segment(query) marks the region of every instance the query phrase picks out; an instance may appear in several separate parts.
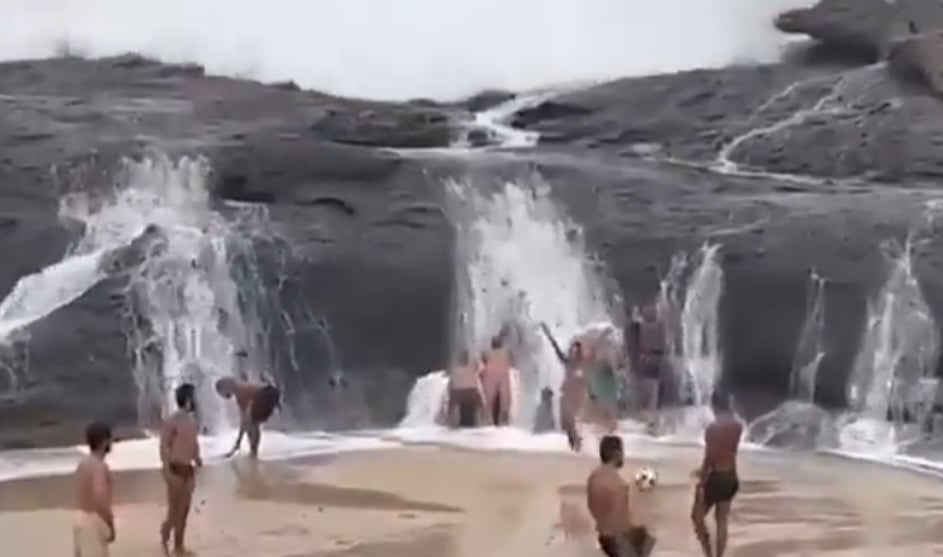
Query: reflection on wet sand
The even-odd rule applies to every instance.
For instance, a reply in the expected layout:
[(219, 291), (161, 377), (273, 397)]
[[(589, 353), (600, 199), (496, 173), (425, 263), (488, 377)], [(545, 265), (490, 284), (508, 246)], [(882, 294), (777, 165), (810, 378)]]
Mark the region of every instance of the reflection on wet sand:
[[(594, 461), (574, 456), (471, 452), (418, 446), (411, 449), (354, 454), (277, 463), (234, 461), (201, 471), (192, 525), (193, 547), (200, 557), (355, 557), (449, 557), (542, 555), (555, 556), (599, 556), (583, 505), (583, 482)], [(743, 456), (741, 492), (734, 505), (729, 554), (735, 557), (883, 555), (943, 555), (943, 498), (933, 495), (940, 488), (936, 479), (866, 464), (802, 454), (751, 453)], [(70, 555), (69, 508), (72, 502), (70, 477), (55, 477), (0, 483), (0, 536), (13, 555)], [(654, 491), (634, 496), (635, 516), (651, 526), (659, 540), (655, 555), (700, 555), (690, 529), (691, 470), (699, 458), (695, 449), (660, 447), (655, 458), (629, 458), (627, 473), (642, 465), (655, 466), (662, 481)], [(162, 515), (163, 489), (156, 471), (138, 471), (115, 474), (119, 534), (112, 555), (132, 557), (159, 556), (155, 531)], [(567, 531), (560, 526), (561, 508), (566, 512)]]

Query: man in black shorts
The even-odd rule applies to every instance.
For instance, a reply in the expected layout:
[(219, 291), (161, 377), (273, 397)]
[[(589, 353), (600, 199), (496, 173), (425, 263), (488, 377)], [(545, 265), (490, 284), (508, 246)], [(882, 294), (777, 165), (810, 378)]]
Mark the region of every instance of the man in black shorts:
[(587, 505), (596, 525), (600, 548), (607, 557), (646, 557), (650, 555), (656, 540), (645, 527), (634, 524), (631, 519), (629, 500), (629, 487), (619, 474), (624, 458), (623, 444), (620, 437), (613, 435), (605, 435), (600, 442), (599, 449), (600, 463), (587, 480)]
[[(692, 511), (692, 519), (696, 536), (701, 545), (705, 557), (723, 557), (726, 548), (728, 533), (728, 521), (732, 501), (739, 489), (736, 461), (743, 428), (731, 410), (729, 398), (726, 394), (715, 392), (710, 399), (716, 419), (706, 428), (704, 455), (702, 464), (694, 473), (698, 479)], [(714, 508), (716, 527), (716, 552), (712, 548), (705, 520), (707, 515)]]

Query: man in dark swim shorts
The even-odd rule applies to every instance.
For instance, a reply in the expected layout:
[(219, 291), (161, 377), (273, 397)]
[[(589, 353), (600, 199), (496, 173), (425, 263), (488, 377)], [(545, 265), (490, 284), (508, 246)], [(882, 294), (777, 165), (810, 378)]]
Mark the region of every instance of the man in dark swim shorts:
[(641, 318), (632, 322), (627, 344), (630, 348), (630, 353), (639, 381), (639, 396), (645, 420), (648, 426), (649, 430), (653, 432), (656, 426), (661, 381), (664, 370), (667, 345), (665, 326), (658, 314), (657, 308), (653, 305), (649, 305), (641, 310)]
[[(716, 419), (705, 430), (705, 445), (703, 463), (694, 473), (698, 479), (692, 511), (692, 520), (696, 536), (701, 545), (705, 557), (723, 557), (726, 548), (728, 533), (728, 521), (732, 501), (739, 490), (736, 460), (743, 428), (732, 412), (728, 395), (716, 392), (712, 395), (711, 402)], [(716, 527), (716, 550), (712, 548), (705, 520), (707, 515), (714, 508)]]
[(218, 394), (225, 399), (235, 398), (240, 414), (240, 428), (234, 445), (231, 451), (227, 454), (227, 458), (233, 455), (240, 449), (243, 436), (247, 436), (249, 440), (251, 458), (257, 458), (261, 437), (261, 425), (270, 418), (280, 403), (280, 390), (272, 385), (248, 382), (230, 377), (226, 377), (217, 381), (215, 386)]
[(651, 554), (656, 541), (646, 527), (632, 523), (629, 500), (629, 487), (621, 477), (619, 470), (623, 465), (624, 456), (622, 439), (614, 435), (607, 435), (600, 440), (599, 453), (601, 463), (590, 475), (587, 482), (587, 505), (596, 525), (600, 549), (608, 557), (646, 557)]
[(448, 407), (448, 422), (451, 427), (470, 428), (479, 426), (483, 408), (483, 401), (477, 365), (472, 361), (468, 350), (462, 350), (455, 365), (450, 369), (449, 380)]

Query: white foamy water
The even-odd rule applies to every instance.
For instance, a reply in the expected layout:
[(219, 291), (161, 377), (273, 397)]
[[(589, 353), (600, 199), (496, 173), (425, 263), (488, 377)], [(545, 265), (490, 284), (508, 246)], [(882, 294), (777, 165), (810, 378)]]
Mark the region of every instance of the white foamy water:
[(100, 265), (102, 257), (108, 250), (101, 249), (85, 254), (70, 256), (33, 274), (21, 278), (0, 305), (0, 343), (4, 342), (11, 334), (47, 316), (56, 310), (71, 303), (106, 277)]
[[(265, 460), (281, 460), (296, 457), (364, 450), (373, 450), (403, 446), (400, 441), (384, 439), (374, 432), (339, 434), (316, 432), (305, 434), (287, 434), (276, 431), (265, 431), (261, 448), (261, 457)], [(71, 473), (86, 450), (83, 446), (61, 448), (5, 451), (0, 454), (0, 481), (31, 477)], [(116, 443), (107, 461), (113, 470), (140, 470), (157, 469), (160, 465), (158, 441), (155, 437)], [(231, 449), (235, 436), (234, 431), (199, 438), (204, 461), (207, 465), (225, 461), (224, 455)]]
[(350, 96), (387, 99), (422, 97), (455, 98), (489, 88), (525, 90), (549, 85), (723, 65), (742, 60), (772, 61), (788, 39), (774, 30), (770, 21), (784, 9), (812, 4), (812, 0), (665, 0), (658, 2), (629, 2), (621, 0), (404, 0), (389, 3), (370, 0), (271, 0), (265, 3), (248, 0), (166, 0), (159, 2), (108, 0), (6, 0), (0, 25), (0, 56), (6, 60), (49, 56), (66, 47), (82, 55), (99, 56), (135, 51), (169, 61), (202, 63), (212, 72), (270, 80), (294, 79), (302, 86)]
[(540, 390), (547, 386), (558, 393), (563, 377), (562, 367), (551, 346), (539, 331), (540, 324), (545, 323), (564, 347), (575, 336), (592, 327), (611, 322), (609, 307), (598, 266), (591, 261), (581, 239), (581, 231), (552, 201), (548, 185), (535, 178), (530, 183), (508, 182), (494, 192), (488, 193), (477, 189), (474, 184), (457, 182), (448, 184), (449, 192), (458, 202), (452, 212), (457, 224), (456, 264), (458, 291), (457, 301), (462, 331), (458, 337), (474, 354), (486, 347), (489, 340), (507, 323), (513, 326), (517, 361), (515, 365), (520, 371), (520, 387), (517, 392), (520, 410), (517, 426), (532, 427)]
[(233, 409), (213, 392), (213, 380), (234, 374), (237, 369), (236, 351), (248, 345), (247, 330), (237, 298), (237, 288), (229, 269), (229, 237), (234, 234), (231, 224), (212, 209), (205, 181), (209, 168), (204, 161), (184, 159), (177, 162), (156, 156), (140, 162), (126, 163), (119, 190), (105, 200), (90, 199), (82, 194), (63, 200), (62, 214), (85, 223), (87, 231), (75, 249), (79, 254), (128, 245), (147, 225), (156, 225), (157, 231), (150, 245), (142, 246), (143, 263), (133, 269), (125, 297), (130, 341), (135, 363), (134, 373), (139, 392), (139, 410), (144, 423), (153, 423), (163, 411), (173, 408), (173, 388), (187, 380), (197, 385), (201, 422), (213, 432), (233, 425)]

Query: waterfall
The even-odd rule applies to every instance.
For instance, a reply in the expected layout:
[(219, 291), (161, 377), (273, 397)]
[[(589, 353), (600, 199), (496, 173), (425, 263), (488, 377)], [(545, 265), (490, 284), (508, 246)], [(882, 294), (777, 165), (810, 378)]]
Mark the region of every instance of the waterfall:
[[(248, 332), (256, 325), (244, 322), (237, 285), (230, 271), (232, 225), (212, 208), (206, 181), (209, 166), (202, 160), (182, 159), (175, 163), (164, 157), (152, 157), (140, 162), (127, 162), (122, 169), (120, 186), (109, 199), (96, 200), (80, 194), (63, 199), (62, 214), (85, 223), (85, 233), (72, 252), (76, 255), (91, 254), (130, 244), (145, 229), (153, 240), (142, 248), (141, 263), (130, 269), (124, 298), (129, 342), (135, 367), (133, 371), (138, 390), (140, 415), (146, 419), (173, 408), (173, 389), (185, 380), (197, 385), (200, 419), (211, 433), (234, 426), (234, 410), (213, 392), (215, 379), (233, 375), (240, 366), (236, 353), (253, 348)], [(247, 371), (250, 378), (260, 379), (264, 367), (252, 366)]]
[(719, 334), (719, 308), (724, 286), (724, 275), (720, 260), (720, 244), (706, 244), (699, 249), (700, 259), (687, 284), (681, 316), (681, 363), (685, 372), (692, 400), (695, 406), (705, 406), (709, 404), (710, 397), (721, 377), (722, 367), (722, 357)]
[[(489, 340), (505, 326), (509, 326), (512, 352), (518, 369), (515, 425), (532, 428), (541, 388), (550, 387), (558, 394), (564, 371), (551, 346), (541, 336), (539, 325), (545, 322), (561, 344), (588, 329), (612, 322), (600, 268), (590, 258), (583, 243), (581, 229), (564, 215), (550, 197), (549, 187), (538, 178), (532, 180), (503, 183), (495, 192), (485, 193), (468, 181), (448, 181), (446, 187), (451, 203), (450, 212), (457, 228), (457, 244), (455, 248), (457, 333), (455, 342), (476, 355), (487, 347)], [(444, 394), (444, 388), (434, 389), (421, 379), (422, 393)], [(415, 388), (409, 405), (436, 406), (426, 401), (420, 402)], [(407, 416), (422, 414), (408, 408)], [(438, 374), (443, 385), (447, 378)]]
[(913, 420), (920, 414), (925, 403), (919, 395), (921, 379), (934, 376), (939, 349), (938, 329), (913, 270), (913, 242), (908, 238), (903, 248), (890, 258), (888, 278), (877, 296), (869, 305), (868, 315), (859, 350), (855, 361), (848, 394), (850, 404), (861, 416), (876, 420), (884, 420), (890, 417), (892, 421)]
[(809, 293), (806, 298), (806, 314), (794, 355), (792, 368), (790, 389), (791, 393), (798, 401), (809, 404), (814, 404), (817, 375), (821, 362), (825, 355), (824, 345), (825, 311), (825, 280), (812, 269), (809, 280)]

